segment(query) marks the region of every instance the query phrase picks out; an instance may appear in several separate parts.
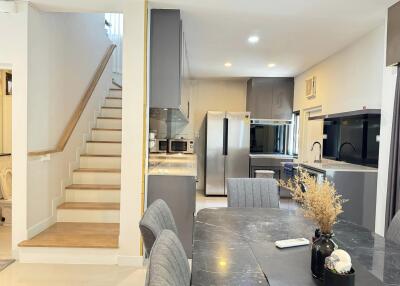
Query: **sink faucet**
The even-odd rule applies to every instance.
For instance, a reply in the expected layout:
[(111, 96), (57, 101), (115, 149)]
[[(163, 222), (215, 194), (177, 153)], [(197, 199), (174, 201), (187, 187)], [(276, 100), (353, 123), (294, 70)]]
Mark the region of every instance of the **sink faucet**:
[(353, 144), (349, 142), (345, 142), (341, 144), (339, 148), (338, 160), (340, 161), (342, 148), (346, 145), (350, 145), (355, 153), (356, 151), (357, 153), (357, 150)]
[(314, 150), (314, 146), (317, 145), (319, 145), (319, 158), (318, 160), (314, 160), (314, 163), (322, 163), (322, 146), (320, 142), (319, 141), (315, 141), (312, 146), (311, 149), (312, 152)]

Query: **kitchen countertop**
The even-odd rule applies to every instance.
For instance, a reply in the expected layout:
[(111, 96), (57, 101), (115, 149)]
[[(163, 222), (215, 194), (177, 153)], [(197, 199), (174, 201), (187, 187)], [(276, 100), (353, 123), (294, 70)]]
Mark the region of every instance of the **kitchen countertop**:
[(347, 163), (346, 162), (324, 159), (323, 158), (322, 163), (305, 163), (307, 162), (300, 163), (301, 166), (324, 171), (327, 172), (331, 171), (340, 172), (366, 172), (377, 173), (379, 169), (370, 167), (359, 165)]
[(295, 157), (291, 155), (275, 154), (249, 154), (249, 157), (252, 158), (264, 158), (281, 159), (295, 159)]
[(149, 162), (148, 175), (155, 175), (178, 176), (197, 176), (197, 158), (195, 154), (150, 154), (149, 158)]

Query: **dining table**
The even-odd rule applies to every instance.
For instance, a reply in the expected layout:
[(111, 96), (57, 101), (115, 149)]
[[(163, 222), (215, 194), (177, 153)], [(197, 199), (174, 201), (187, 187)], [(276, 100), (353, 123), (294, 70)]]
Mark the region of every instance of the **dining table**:
[[(321, 281), (313, 278), (311, 274), (311, 245), (282, 249), (278, 249), (275, 245), (275, 241), (296, 238), (306, 238), (311, 240), (316, 228), (315, 224), (311, 220), (304, 217), (301, 209), (294, 210), (266, 208), (209, 208), (200, 210), (196, 215), (193, 238), (192, 279), (191, 285), (198, 286), (242, 286), (262, 285), (275, 286), (294, 286), (325, 285)], [(338, 220), (333, 229), (334, 235), (333, 239), (337, 246), (350, 254), (355, 272), (355, 286), (361, 285), (366, 286), (383, 285), (387, 286), (400, 285), (400, 246), (363, 227), (348, 221)]]

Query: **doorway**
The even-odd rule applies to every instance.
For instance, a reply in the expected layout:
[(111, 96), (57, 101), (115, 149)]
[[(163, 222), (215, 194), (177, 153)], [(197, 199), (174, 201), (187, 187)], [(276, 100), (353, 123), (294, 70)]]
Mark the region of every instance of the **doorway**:
[(320, 115), (322, 111), (322, 106), (306, 109), (302, 111), (301, 121), (302, 130), (301, 134), (303, 139), (299, 141), (302, 143), (301, 149), (300, 160), (304, 162), (312, 162), (319, 157), (319, 152), (323, 151), (316, 148), (312, 151), (311, 150), (314, 142), (320, 142), (322, 149), (323, 139), (323, 126), (324, 122), (323, 119), (309, 119), (315, 116)]
[(2, 267), (2, 262), (12, 258), (11, 248), (12, 218), (12, 189), (11, 185), (12, 181), (11, 150), (12, 135), (11, 131), (12, 97), (13, 92), (12, 69), (0, 69), (0, 270)]

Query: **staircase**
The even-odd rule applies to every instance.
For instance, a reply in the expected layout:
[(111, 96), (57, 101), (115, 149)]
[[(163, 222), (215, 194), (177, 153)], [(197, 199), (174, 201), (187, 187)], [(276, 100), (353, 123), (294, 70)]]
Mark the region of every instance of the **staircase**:
[(118, 248), (120, 195), (121, 169), (122, 108), (122, 90), (116, 86), (110, 90), (96, 122), (96, 127), (91, 130), (91, 139), (86, 142), (85, 153), (80, 156), (79, 168), (73, 171), (72, 178), (73, 183), (65, 188), (65, 202), (57, 207), (57, 222), (42, 232), (30, 239), (19, 243), (21, 262), (65, 263), (110, 264), (116, 264), (116, 252)]

